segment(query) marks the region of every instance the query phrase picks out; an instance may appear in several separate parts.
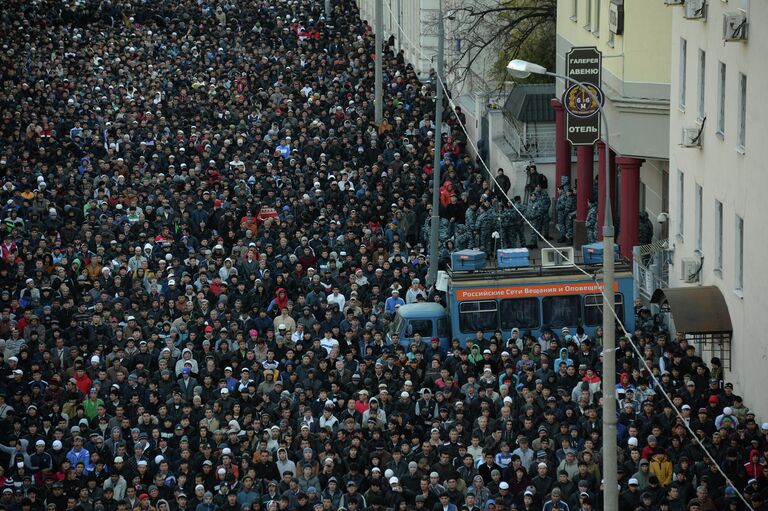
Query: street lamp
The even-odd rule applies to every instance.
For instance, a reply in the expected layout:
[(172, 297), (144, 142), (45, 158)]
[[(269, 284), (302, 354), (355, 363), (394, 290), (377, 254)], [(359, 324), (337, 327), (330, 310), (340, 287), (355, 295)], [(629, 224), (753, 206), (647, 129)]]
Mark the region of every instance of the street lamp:
[(442, 122), (444, 70), (444, 18), (442, 10), (442, 0), (438, 1), (438, 41), (436, 71), (435, 119), (434, 138), (434, 144), (432, 184), (432, 207), (430, 225), (429, 264), (427, 278), (427, 286), (430, 287), (436, 284), (437, 280), (439, 256), (439, 239), (440, 223), (439, 212), (440, 204), (439, 200), (440, 194), (441, 164)]
[[(617, 450), (617, 430), (615, 378), (616, 378), (615, 357), (614, 283), (615, 279), (614, 264), (614, 227), (612, 218), (610, 192), (610, 157), (605, 157), (605, 210), (603, 230), (603, 280), (604, 284), (603, 303), (603, 439), (604, 509), (611, 511), (618, 509)], [(514, 77), (525, 78), (533, 74), (550, 76), (578, 86), (586, 93), (597, 107), (604, 129), (605, 145), (610, 150), (608, 121), (601, 102), (591, 87), (568, 76), (552, 72), (540, 65), (522, 60), (516, 59), (508, 62), (507, 71)]]

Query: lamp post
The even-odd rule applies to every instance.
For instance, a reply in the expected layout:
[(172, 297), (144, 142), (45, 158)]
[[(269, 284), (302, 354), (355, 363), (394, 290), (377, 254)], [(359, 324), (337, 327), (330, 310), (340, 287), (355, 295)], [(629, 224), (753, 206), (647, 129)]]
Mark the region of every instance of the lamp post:
[[(604, 286), (603, 309), (603, 373), (602, 377), (603, 393), (603, 439), (604, 509), (608, 511), (618, 510), (617, 447), (617, 429), (615, 381), (616, 377), (615, 358), (615, 319), (613, 314), (615, 301), (614, 288), (615, 275), (614, 268), (614, 227), (612, 218), (610, 194), (610, 158), (605, 157), (605, 210), (603, 230), (603, 278)], [(577, 85), (586, 93), (597, 107), (603, 126), (606, 147), (610, 150), (608, 120), (600, 100), (589, 86), (568, 76), (548, 71), (540, 65), (521, 60), (513, 60), (507, 64), (507, 71), (514, 77), (524, 78), (532, 74), (539, 74), (561, 79), (568, 83)]]
[(375, 56), (375, 102), (374, 106), (375, 122), (377, 126), (380, 125), (383, 119), (383, 60), (384, 56), (383, 45), (383, 0), (375, 0), (375, 43), (376, 47)]
[(438, 44), (436, 68), (435, 126), (434, 131), (434, 144), (432, 186), (432, 205), (430, 230), (429, 264), (426, 284), (429, 288), (437, 282), (439, 255), (439, 241), (440, 221), (439, 216), (440, 198), (441, 160), (441, 135), (443, 100), (444, 35), (444, 22), (442, 8), (442, 0), (438, 2)]

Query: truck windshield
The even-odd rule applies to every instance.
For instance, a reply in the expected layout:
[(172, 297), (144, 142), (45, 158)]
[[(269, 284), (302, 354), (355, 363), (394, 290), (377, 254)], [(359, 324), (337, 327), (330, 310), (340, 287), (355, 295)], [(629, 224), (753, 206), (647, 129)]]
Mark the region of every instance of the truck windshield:
[(402, 316), (398, 313), (395, 317), (390, 326), (390, 334), (400, 334), (403, 324), (403, 320)]

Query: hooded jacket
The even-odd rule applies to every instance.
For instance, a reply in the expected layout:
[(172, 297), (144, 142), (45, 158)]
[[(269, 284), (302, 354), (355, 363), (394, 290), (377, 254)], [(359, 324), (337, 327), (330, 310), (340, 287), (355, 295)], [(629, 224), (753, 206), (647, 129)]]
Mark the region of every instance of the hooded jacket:
[(650, 462), (650, 472), (657, 476), (660, 484), (665, 487), (672, 481), (673, 469), (672, 463), (665, 453), (658, 453), (653, 455)]
[(568, 353), (568, 349), (564, 347), (559, 350), (559, 358), (554, 361), (553, 370), (557, 371), (559, 368), (561, 363), (565, 363), (567, 368), (573, 365), (573, 360), (569, 358)]

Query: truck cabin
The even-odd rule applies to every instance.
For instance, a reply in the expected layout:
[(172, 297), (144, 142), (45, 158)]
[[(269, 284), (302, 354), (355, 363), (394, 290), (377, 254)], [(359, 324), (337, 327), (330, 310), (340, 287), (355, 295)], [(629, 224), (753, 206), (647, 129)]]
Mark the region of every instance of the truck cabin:
[(450, 323), (447, 312), (439, 303), (421, 303), (417, 304), (403, 305), (398, 307), (389, 329), (387, 336), (389, 344), (397, 342), (407, 350), (415, 338), (420, 338), (422, 343), (428, 344), (433, 337), (438, 337), (442, 348), (447, 349), (450, 344)]

